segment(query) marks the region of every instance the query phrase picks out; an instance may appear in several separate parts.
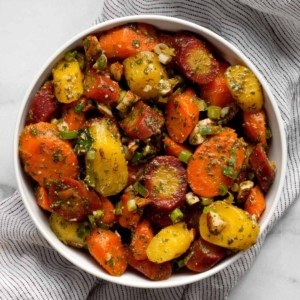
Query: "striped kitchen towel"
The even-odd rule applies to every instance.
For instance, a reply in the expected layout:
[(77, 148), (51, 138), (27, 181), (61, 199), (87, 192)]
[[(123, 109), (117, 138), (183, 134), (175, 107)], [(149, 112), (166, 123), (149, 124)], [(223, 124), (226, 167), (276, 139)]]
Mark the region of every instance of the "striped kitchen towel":
[(96, 22), (122, 16), (137, 14), (158, 14), (177, 17), (191, 21), (210, 29), (220, 35), (243, 51), (264, 76), (270, 85), (281, 112), (288, 141), (288, 163), (286, 180), (280, 202), (267, 229), (256, 244), (232, 265), (219, 273), (205, 280), (186, 286), (169, 289), (147, 290), (124, 287), (99, 280), (75, 267), (53, 250), (39, 233), (31, 221), (17, 192), (11, 197), (0, 202), (0, 299), (126, 299), (131, 300), (156, 299), (226, 299), (231, 289), (249, 269), (261, 247), (267, 234), (292, 202), (299, 197), (300, 181), (300, 112), (300, 84), (299, 80), (300, 60), (300, 2), (295, 0), (179, 0), (106, 0), (104, 4), (103, 13)]

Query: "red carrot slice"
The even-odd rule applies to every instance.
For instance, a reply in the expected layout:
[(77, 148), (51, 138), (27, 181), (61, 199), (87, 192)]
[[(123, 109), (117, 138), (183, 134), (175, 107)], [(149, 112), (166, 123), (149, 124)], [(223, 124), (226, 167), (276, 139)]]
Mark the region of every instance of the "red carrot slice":
[(184, 75), (188, 78), (194, 81), (199, 84), (206, 84), (212, 81), (217, 75), (219, 71), (219, 64), (208, 49), (203, 42), (193, 35), (188, 33), (179, 33), (175, 35), (176, 51), (176, 60), (177, 64)]
[(146, 166), (145, 177), (145, 186), (148, 192), (148, 198), (152, 201), (152, 205), (157, 208), (168, 211), (173, 210), (173, 209), (182, 205), (187, 188), (186, 172), (179, 160), (172, 156), (159, 156), (154, 159)]

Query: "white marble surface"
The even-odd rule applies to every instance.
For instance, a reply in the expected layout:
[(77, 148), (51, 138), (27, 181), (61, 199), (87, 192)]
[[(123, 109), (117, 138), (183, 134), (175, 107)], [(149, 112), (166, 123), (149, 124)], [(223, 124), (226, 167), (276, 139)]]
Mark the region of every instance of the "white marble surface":
[[(0, 198), (7, 196), (16, 188), (16, 180), (14, 175), (12, 154), (13, 146), (13, 136), (17, 113), (20, 103), (29, 83), (47, 58), (64, 42), (78, 32), (86, 28), (92, 23), (99, 13), (102, 5), (102, 0), (28, 0), (24, 1), (12, 0), (0, 0), (0, 38), (1, 42), (0, 53), (0, 134), (1, 138), (0, 147)], [(254, 264), (247, 274), (233, 290), (229, 296), (229, 300), (248, 299), (286, 299), (300, 299), (300, 203), (298, 200), (289, 210), (269, 235), (261, 251)]]

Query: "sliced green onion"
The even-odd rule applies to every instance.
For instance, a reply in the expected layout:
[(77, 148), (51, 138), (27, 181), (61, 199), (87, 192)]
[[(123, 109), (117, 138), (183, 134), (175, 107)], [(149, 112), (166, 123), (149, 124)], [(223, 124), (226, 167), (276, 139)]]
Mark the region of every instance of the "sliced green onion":
[(204, 206), (206, 206), (212, 203), (213, 202), (213, 198), (201, 197), (201, 204)]
[(180, 154), (178, 158), (180, 161), (187, 164), (192, 155), (192, 153), (191, 152), (187, 150), (183, 150)]
[(135, 211), (137, 209), (137, 205), (136, 204), (135, 199), (130, 199), (127, 203), (127, 208), (129, 212)]
[(266, 139), (268, 140), (272, 138), (272, 132), (270, 128), (268, 127), (267, 126), (266, 133)]
[(68, 62), (76, 60), (76, 57), (78, 52), (76, 50), (74, 51), (70, 51), (66, 53), (64, 57), (67, 62), (68, 60)]
[(92, 215), (88, 215), (88, 219), (92, 227), (92, 228), (96, 228), (97, 227), (95, 219), (96, 218)]
[(207, 125), (200, 125), (200, 134), (203, 136), (215, 134), (221, 131), (221, 126), (216, 127), (215, 125), (214, 127)]
[(233, 193), (232, 195), (229, 191), (228, 193), (228, 197), (223, 200), (230, 204), (232, 204), (234, 202), (234, 198)]
[(95, 149), (92, 149), (88, 151), (86, 156), (87, 160), (91, 160), (90, 161), (95, 159), (95, 155), (96, 153)]
[(248, 178), (251, 180), (253, 180), (255, 176), (254, 172), (249, 172), (248, 174)]
[(207, 109), (207, 114), (209, 118), (214, 119), (220, 119), (221, 115), (221, 107), (215, 106), (208, 106)]
[(142, 161), (144, 157), (142, 153), (137, 151), (135, 151), (134, 156), (133, 154), (132, 160), (131, 160), (134, 165), (137, 164), (139, 164), (141, 161), (142, 163)]
[(227, 194), (228, 190), (227, 186), (223, 184), (220, 184), (219, 187), (220, 194), (221, 196), (225, 196)]
[(127, 93), (127, 91), (123, 90), (121, 90), (120, 95), (118, 101), (119, 102), (121, 102)]
[(166, 104), (167, 103), (169, 98), (167, 97), (160, 96), (158, 100), (159, 103), (163, 103)]
[(254, 149), (252, 145), (248, 144), (246, 148), (246, 150), (245, 157), (246, 157), (244, 161), (244, 165), (247, 166), (249, 165), (249, 160), (251, 153), (252, 155), (253, 149)]
[(207, 103), (203, 100), (199, 98), (195, 98), (195, 101), (198, 107), (198, 109), (201, 113), (201, 111), (205, 111), (207, 108)]
[(85, 65), (85, 56), (81, 53), (78, 52), (76, 56), (76, 58), (79, 64), (80, 68), (80, 70), (83, 70)]
[(228, 166), (229, 167), (225, 166), (222, 169), (222, 174), (227, 177), (234, 179), (236, 179), (238, 175), (238, 172), (233, 169), (232, 167)]
[(182, 212), (179, 208), (177, 208), (173, 210), (170, 215), (170, 219), (171, 219), (173, 223), (177, 223), (181, 221), (182, 220), (184, 216)]
[(74, 108), (74, 112), (79, 114), (83, 112), (84, 107), (84, 103), (82, 102), (78, 103)]
[(86, 222), (83, 224), (79, 225), (77, 230), (76, 232), (78, 237), (81, 238), (86, 237), (84, 236), (90, 235), (90, 228), (87, 222)]
[(232, 156), (228, 159), (227, 164), (229, 166), (234, 167), (236, 163), (236, 157), (234, 156)]
[(135, 182), (133, 185), (133, 188), (135, 191), (136, 192), (143, 197), (147, 197), (148, 196), (148, 192), (146, 188), (139, 182)]
[(172, 267), (174, 271), (178, 271), (180, 269), (185, 266), (185, 259), (177, 259), (179, 260), (174, 260), (172, 263)]
[(51, 124), (55, 124), (54, 125), (58, 124), (58, 119), (55, 118), (51, 120)]
[(116, 203), (115, 210), (115, 214), (118, 216), (122, 215), (122, 208), (123, 206), (122, 201), (120, 201)]
[(239, 190), (239, 184), (235, 183), (231, 186), (231, 191), (234, 192), (238, 192)]
[(205, 206), (203, 209), (203, 213), (214, 212), (216, 212), (214, 208), (213, 207)]
[(102, 210), (95, 210), (97, 211), (93, 211), (93, 215), (95, 219), (96, 220), (98, 221), (102, 219), (104, 215), (104, 211)]
[(236, 156), (237, 152), (237, 150), (235, 146), (234, 146), (230, 149), (230, 153), (232, 156)]
[(59, 133), (59, 137), (61, 137), (63, 139), (74, 139), (78, 137), (78, 132), (76, 131), (62, 131), (60, 132)]
[(85, 183), (89, 186), (94, 188), (96, 185), (96, 179), (94, 171), (93, 166), (92, 160), (87, 160), (86, 163), (86, 176), (84, 180)]
[(104, 71), (107, 66), (107, 57), (103, 54), (101, 54), (99, 58), (98, 58), (96, 62), (96, 66), (99, 71)]

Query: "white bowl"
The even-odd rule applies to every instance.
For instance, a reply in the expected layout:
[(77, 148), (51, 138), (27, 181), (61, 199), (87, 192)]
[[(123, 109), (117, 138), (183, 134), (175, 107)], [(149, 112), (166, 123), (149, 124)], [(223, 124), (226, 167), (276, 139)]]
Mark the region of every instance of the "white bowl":
[(285, 134), (279, 110), (266, 81), (253, 64), (234, 46), (213, 32), (207, 29), (190, 22), (175, 18), (162, 16), (146, 15), (140, 15), (120, 18), (105, 22), (90, 28), (78, 34), (66, 43), (52, 55), (39, 72), (27, 91), (22, 103), (18, 116), (14, 139), (14, 163), (18, 186), (20, 192), (28, 212), (38, 229), (50, 244), (54, 248), (63, 256), (81, 269), (102, 279), (127, 286), (146, 288), (163, 288), (183, 285), (204, 279), (220, 271), (238, 259), (243, 254), (241, 252), (224, 260), (208, 271), (201, 273), (180, 273), (172, 275), (169, 279), (162, 281), (156, 282), (148, 280), (140, 274), (128, 271), (120, 277), (114, 277), (107, 274), (90, 255), (76, 249), (67, 246), (60, 242), (50, 228), (47, 215), (39, 208), (35, 200), (33, 189), (27, 176), (24, 172), (19, 159), (18, 150), (18, 141), (19, 135), (23, 128), (30, 103), (35, 94), (43, 83), (50, 76), (52, 67), (55, 63), (62, 58), (65, 52), (82, 45), (82, 38), (89, 34), (98, 33), (116, 26), (132, 22), (142, 22), (151, 24), (160, 29), (171, 31), (187, 30), (196, 33), (209, 41), (220, 55), (232, 64), (243, 64), (249, 67), (255, 74), (258, 78), (263, 88), (266, 109), (273, 135), (273, 140), (269, 157), (276, 163), (277, 169), (275, 180), (266, 197), (267, 207), (260, 220), (261, 230), (261, 234), (267, 226), (278, 202), (282, 188), (285, 175), (287, 158)]

